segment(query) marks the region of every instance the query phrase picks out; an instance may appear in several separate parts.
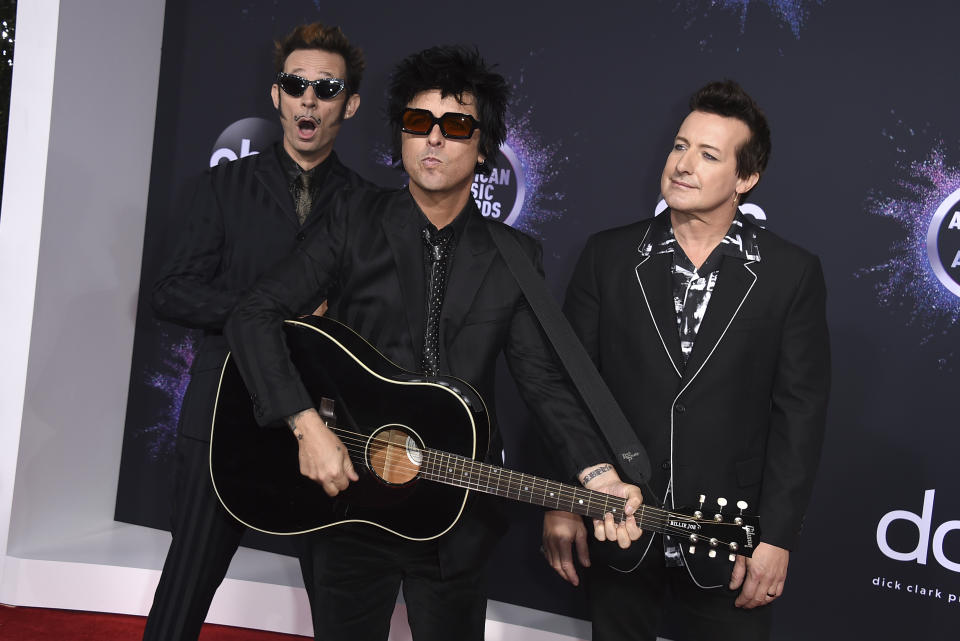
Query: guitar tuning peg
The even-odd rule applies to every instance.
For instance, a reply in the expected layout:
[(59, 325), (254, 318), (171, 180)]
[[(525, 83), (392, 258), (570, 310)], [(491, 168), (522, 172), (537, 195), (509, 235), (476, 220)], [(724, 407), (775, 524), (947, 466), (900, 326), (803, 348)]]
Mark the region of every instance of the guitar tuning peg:
[(728, 556), (728, 560), (731, 562), (735, 562), (736, 560), (736, 555), (732, 553)]
[(722, 522), (722, 512), (723, 508), (727, 505), (727, 501), (724, 497), (720, 497), (717, 499), (717, 503), (720, 508), (718, 512), (714, 516), (714, 520), (718, 522)]
[(701, 494), (699, 497), (699, 508), (693, 514), (694, 518), (698, 520), (704, 516), (702, 511), (703, 505), (706, 499), (705, 495)]
[(696, 551), (696, 547), (695, 545), (691, 545), (688, 550), (689, 554), (693, 555)]
[(710, 551), (709, 549), (708, 556), (711, 558), (715, 558), (717, 554), (716, 550), (712, 549)]
[(735, 525), (742, 525), (743, 523), (742, 515), (744, 510), (747, 509), (748, 505), (745, 501), (741, 500), (736, 504), (740, 511), (740, 513), (734, 520)]

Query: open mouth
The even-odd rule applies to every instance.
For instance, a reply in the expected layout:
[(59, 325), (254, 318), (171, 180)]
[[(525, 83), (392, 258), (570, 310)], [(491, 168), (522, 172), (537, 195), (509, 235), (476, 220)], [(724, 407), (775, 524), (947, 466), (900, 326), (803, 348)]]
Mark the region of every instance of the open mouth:
[(297, 121), (297, 126), (299, 134), (303, 138), (311, 138), (316, 131), (318, 123), (312, 118), (308, 116), (302, 116)]

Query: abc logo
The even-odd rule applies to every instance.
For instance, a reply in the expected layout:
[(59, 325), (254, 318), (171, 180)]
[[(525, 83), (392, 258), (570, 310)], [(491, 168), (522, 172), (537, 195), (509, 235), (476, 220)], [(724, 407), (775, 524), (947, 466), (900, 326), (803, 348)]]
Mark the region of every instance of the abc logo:
[(208, 166), (213, 167), (221, 163), (236, 160), (240, 158), (259, 153), (281, 137), (281, 130), (277, 123), (262, 118), (250, 117), (235, 122), (227, 127), (220, 135), (216, 141)]
[(935, 213), (931, 221), (927, 236), (927, 256), (933, 271), (941, 283), (955, 295), (960, 296), (960, 188), (948, 196)]
[(475, 175), (471, 189), (471, 193), (481, 213), (485, 217), (496, 219), (512, 225), (521, 212), (525, 196), (525, 182), (522, 166), (513, 150), (504, 142), (500, 148), (501, 155), (496, 165), (492, 169), (490, 176)]
[[(943, 567), (954, 572), (960, 572), (960, 562), (949, 559), (944, 549), (946, 537), (949, 533), (960, 529), (960, 520), (947, 521), (938, 526), (931, 535), (935, 489), (925, 490), (921, 515), (905, 510), (895, 510), (887, 513), (880, 520), (877, 527), (876, 536), (878, 547), (885, 556), (898, 561), (915, 561), (919, 564), (926, 565), (928, 558), (928, 550), (932, 543), (933, 558)], [(898, 521), (902, 521), (913, 524), (917, 531), (917, 539), (913, 539), (912, 528), (905, 528), (910, 532), (909, 536), (898, 536), (898, 544), (909, 541), (908, 546), (916, 543), (911, 551), (897, 551), (888, 543), (888, 531), (891, 525)], [(904, 534), (901, 527), (898, 534)], [(960, 555), (954, 558), (960, 559)]]

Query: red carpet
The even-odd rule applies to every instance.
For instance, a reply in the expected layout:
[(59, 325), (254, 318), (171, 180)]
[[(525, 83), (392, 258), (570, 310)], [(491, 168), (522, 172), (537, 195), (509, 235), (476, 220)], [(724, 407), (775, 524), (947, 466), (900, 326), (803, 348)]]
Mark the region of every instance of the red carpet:
[[(146, 617), (76, 611), (18, 607), (0, 605), (0, 641), (139, 641), (142, 635)], [(217, 625), (205, 624), (199, 637), (200, 641), (303, 641), (306, 637)]]

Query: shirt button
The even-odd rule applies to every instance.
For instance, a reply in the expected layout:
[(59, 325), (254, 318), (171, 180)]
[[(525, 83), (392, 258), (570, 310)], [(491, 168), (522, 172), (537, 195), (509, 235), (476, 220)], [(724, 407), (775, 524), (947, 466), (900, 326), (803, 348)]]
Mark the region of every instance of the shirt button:
[(680, 414), (685, 413), (686, 409), (685, 405), (679, 402), (677, 402), (674, 407), (675, 411)]
[(299, 232), (296, 236), (297, 241), (302, 241), (306, 238), (306, 234), (303, 232)]
[(660, 466), (662, 470), (669, 470), (671, 466), (670, 461), (668, 460), (664, 460), (661, 464), (661, 466)]

